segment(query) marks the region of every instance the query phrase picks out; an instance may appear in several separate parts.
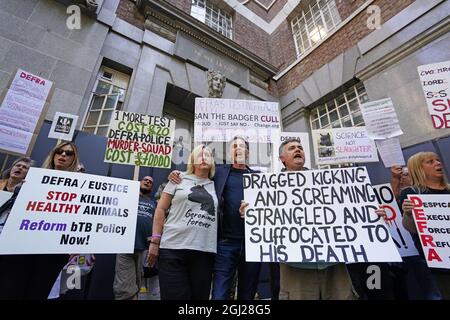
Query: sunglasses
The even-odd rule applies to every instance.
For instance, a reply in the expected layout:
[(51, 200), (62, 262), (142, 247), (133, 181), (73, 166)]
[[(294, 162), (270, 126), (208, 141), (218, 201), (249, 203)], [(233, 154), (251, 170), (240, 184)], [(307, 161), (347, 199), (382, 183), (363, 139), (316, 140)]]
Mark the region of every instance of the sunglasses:
[(64, 152), (66, 155), (67, 156), (74, 156), (75, 154), (75, 152), (73, 151), (60, 149), (56, 149), (55, 152), (55, 154), (62, 155)]

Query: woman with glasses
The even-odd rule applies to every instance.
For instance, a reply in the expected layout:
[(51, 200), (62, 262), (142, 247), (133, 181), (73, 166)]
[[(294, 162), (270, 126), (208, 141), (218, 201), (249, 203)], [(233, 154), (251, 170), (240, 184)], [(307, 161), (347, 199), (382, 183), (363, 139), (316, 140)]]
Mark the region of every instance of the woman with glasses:
[[(0, 256), (0, 300), (7, 299), (21, 300), (25, 299), (42, 300), (47, 299), (52, 287), (60, 272), (69, 260), (69, 254), (39, 254), (33, 255), (6, 255)], [(48, 169), (76, 172), (79, 165), (79, 157), (77, 148), (75, 144), (71, 142), (62, 142), (53, 149), (45, 161), (42, 167)], [(6, 202), (0, 209), (0, 214), (10, 212), (20, 190), (20, 186), (15, 190), (11, 199)]]

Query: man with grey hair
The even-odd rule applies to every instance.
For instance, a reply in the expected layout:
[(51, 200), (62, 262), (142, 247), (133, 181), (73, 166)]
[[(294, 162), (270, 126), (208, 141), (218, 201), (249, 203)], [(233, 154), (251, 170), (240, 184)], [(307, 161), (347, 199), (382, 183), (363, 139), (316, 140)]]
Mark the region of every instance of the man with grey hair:
[[(280, 299), (297, 300), (317, 300), (321, 299), (326, 300), (330, 299), (335, 300), (352, 300), (356, 298), (354, 293), (350, 276), (344, 263), (280, 263)], [(286, 171), (295, 171), (308, 170), (304, 167), (305, 159), (305, 153), (302, 146), (299, 141), (294, 138), (289, 138), (280, 145), (279, 152), (279, 158), (284, 165)]]

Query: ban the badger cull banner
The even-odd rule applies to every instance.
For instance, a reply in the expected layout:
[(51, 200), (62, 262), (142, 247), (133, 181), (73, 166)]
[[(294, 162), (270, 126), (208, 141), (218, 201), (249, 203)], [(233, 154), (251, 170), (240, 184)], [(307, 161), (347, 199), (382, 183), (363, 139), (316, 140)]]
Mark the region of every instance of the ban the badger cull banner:
[(345, 169), (294, 171), (268, 174), (244, 174), (244, 198), (248, 205), (245, 218), (246, 254), (246, 261), (279, 262), (387, 262), (402, 261), (398, 251), (384, 222), (374, 211), (379, 207), (374, 193), (365, 166)]
[(128, 180), (94, 175), (36, 168), (31, 168), (27, 175), (27, 180), (22, 187), (4, 227), (0, 235), (0, 254), (92, 253), (130, 253), (134, 252), (134, 247), (139, 191), (139, 182)]
[(105, 154), (105, 162), (151, 167), (166, 168), (170, 168), (171, 164), (173, 145), (173, 141), (175, 126), (175, 120), (163, 117), (154, 116), (130, 112), (119, 111), (115, 111), (110, 123), (107, 146)]

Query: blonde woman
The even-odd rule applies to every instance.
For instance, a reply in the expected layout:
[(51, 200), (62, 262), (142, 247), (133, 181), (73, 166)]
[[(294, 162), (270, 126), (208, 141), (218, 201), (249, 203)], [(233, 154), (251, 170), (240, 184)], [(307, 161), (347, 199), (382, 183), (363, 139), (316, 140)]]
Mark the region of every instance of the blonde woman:
[(180, 184), (168, 183), (163, 192), (157, 206), (153, 224), (153, 233), (150, 244), (148, 260), (151, 268), (155, 263), (159, 255), (159, 276), (161, 295), (161, 300), (205, 300), (209, 299), (214, 259), (217, 243), (217, 198), (213, 180), (215, 165), (211, 150), (203, 145), (199, 145), (190, 153), (187, 169)]
[(438, 269), (430, 269), (427, 267), (420, 241), (412, 215), (413, 203), (408, 199), (408, 195), (415, 194), (424, 194), (447, 195), (450, 202), (450, 187), (446, 178), (442, 164), (438, 156), (432, 152), (419, 152), (409, 159), (407, 164), (409, 173), (411, 178), (412, 186), (403, 189), (400, 195), (400, 205), (403, 215), (403, 226), (411, 233), (420, 256), (407, 262), (411, 273), (416, 274), (416, 279), (419, 283), (419, 287), (422, 292), (420, 296), (414, 297), (420, 299), (450, 299), (450, 270)]
[[(0, 300), (8, 299), (21, 300), (46, 300), (54, 283), (62, 269), (69, 260), (69, 254), (31, 254), (29, 255), (6, 255), (0, 256)], [(57, 145), (49, 154), (42, 167), (46, 169), (50, 169), (76, 172), (79, 164), (79, 157), (77, 148), (75, 144), (71, 142), (64, 142)], [(12, 198), (4, 205), (0, 209), (1, 213), (10, 211), (21, 188), (17, 187), (15, 190)]]

